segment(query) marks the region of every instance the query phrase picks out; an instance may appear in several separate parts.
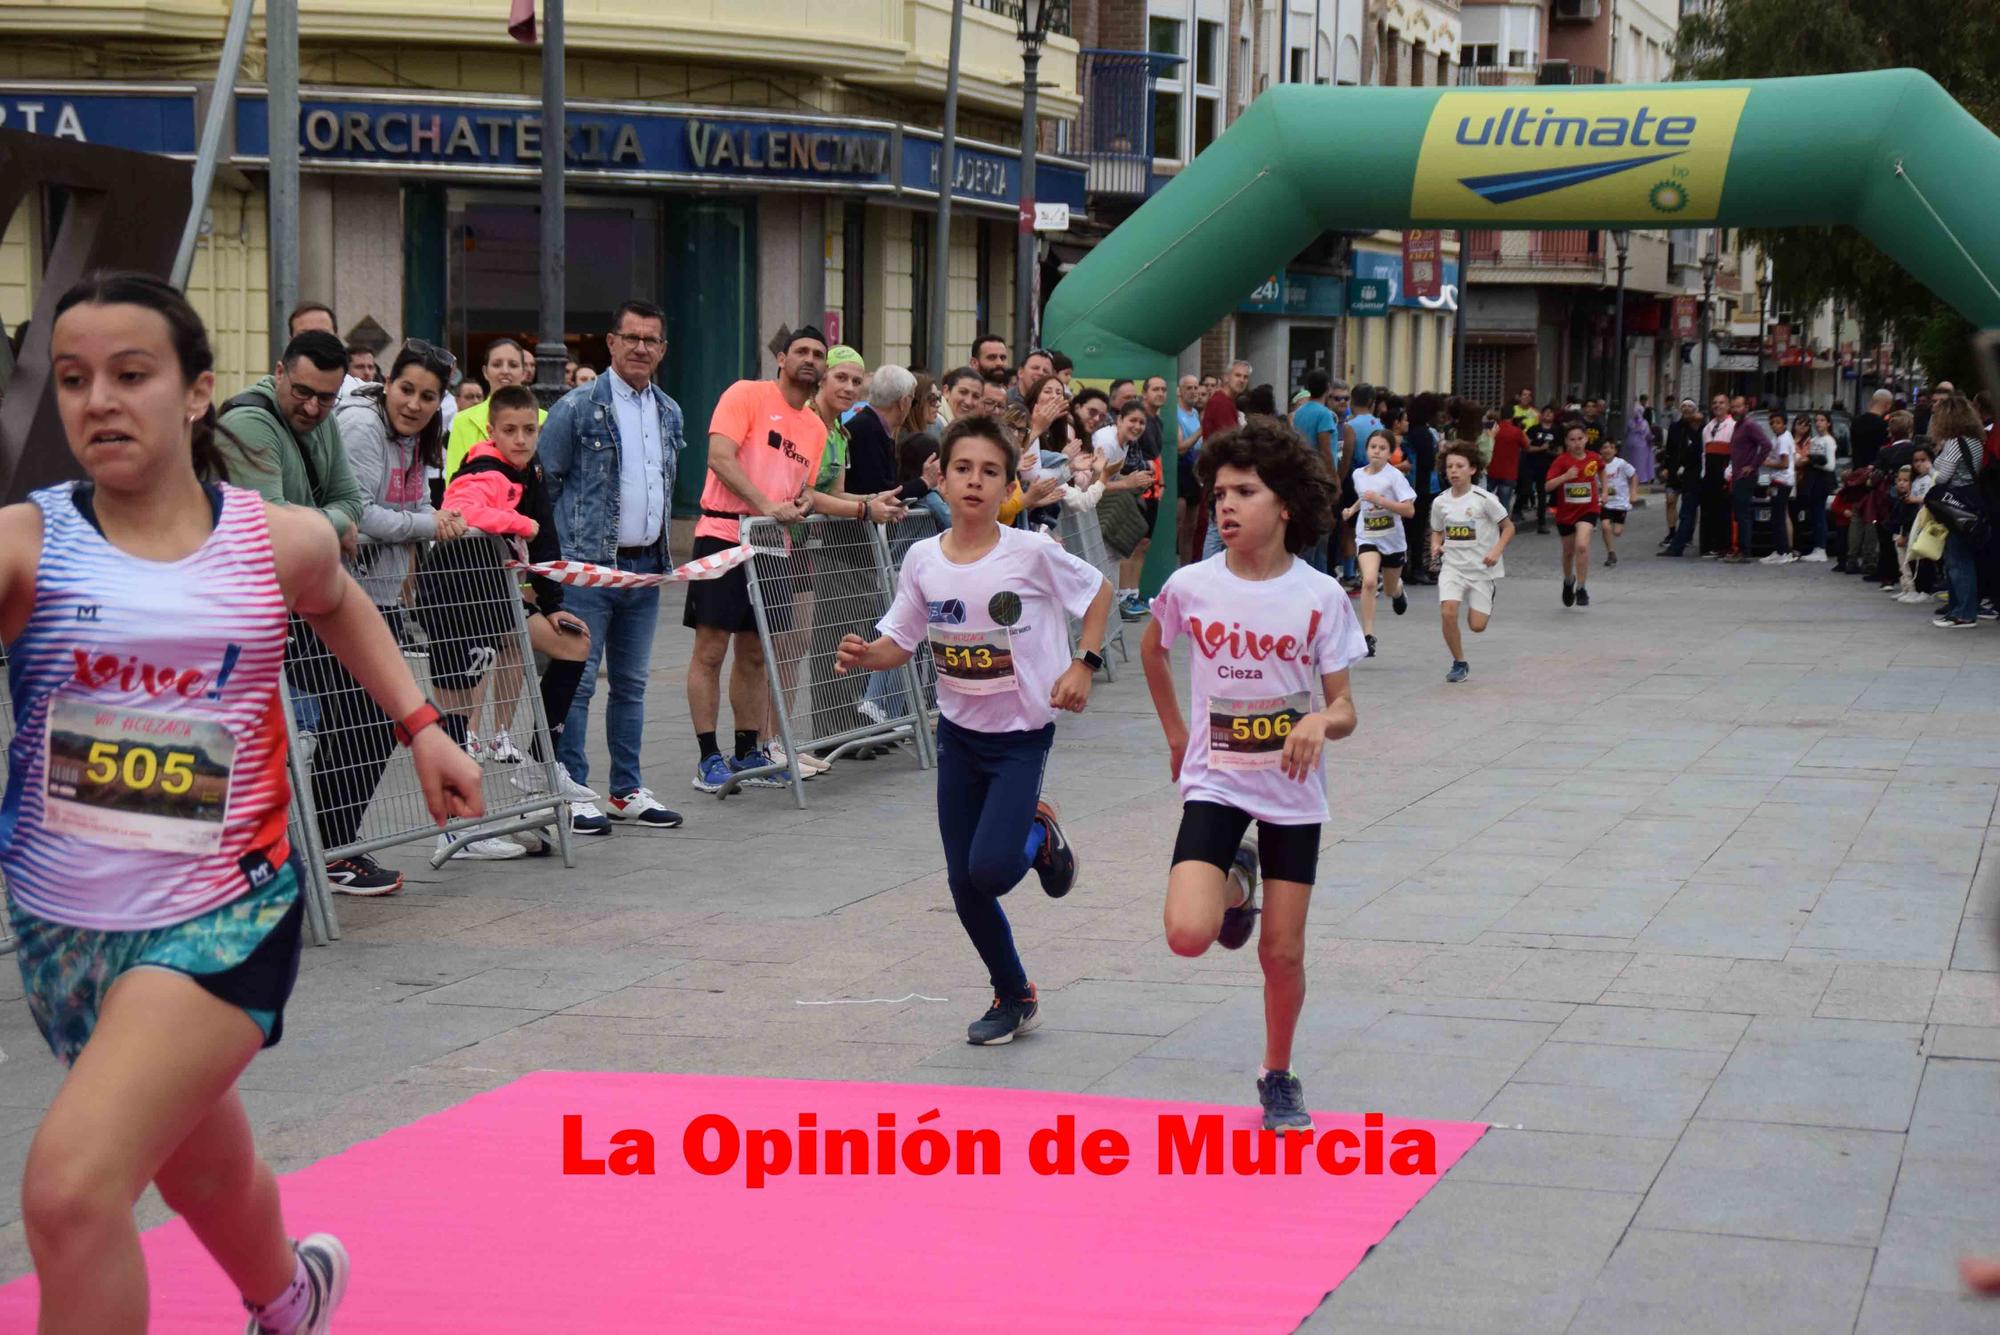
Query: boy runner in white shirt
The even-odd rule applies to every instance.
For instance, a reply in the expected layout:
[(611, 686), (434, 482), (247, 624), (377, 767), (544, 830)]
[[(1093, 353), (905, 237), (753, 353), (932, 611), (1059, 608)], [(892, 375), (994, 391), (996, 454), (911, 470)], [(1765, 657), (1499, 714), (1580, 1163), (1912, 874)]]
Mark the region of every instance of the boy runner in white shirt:
[(1773, 550), (1760, 561), (1765, 564), (1787, 564), (1798, 560), (1790, 533), (1791, 498), (1797, 485), (1797, 458), (1801, 444), (1791, 431), (1787, 415), (1781, 410), (1770, 413), (1768, 421), (1774, 444), (1761, 478), (1771, 490)]
[(1467, 623), (1475, 634), (1483, 632), (1491, 620), (1496, 582), (1504, 576), (1503, 553), (1516, 532), (1506, 506), (1487, 490), (1470, 485), (1476, 463), (1477, 447), (1455, 441), (1444, 450), (1442, 464), (1449, 489), (1433, 501), (1430, 519), (1430, 560), (1440, 570), (1439, 591), (1442, 632), (1453, 661), (1446, 678), (1449, 683), (1463, 682), (1469, 675), (1458, 620), (1461, 602), (1467, 604)]
[[(1033, 867), (1050, 897), (1066, 896), (1077, 877), (1077, 859), (1064, 837), (1054, 804), (1039, 798), (1058, 709), (1081, 713), (1090, 694), (1113, 598), (1111, 587), (1097, 571), (1044, 536), (997, 524), (997, 510), (1015, 483), (1016, 455), (998, 422), (987, 416), (956, 419), (944, 433), (938, 453), (953, 524), (945, 533), (915, 544), (904, 558), (894, 600), (873, 643), (849, 633), (839, 644), (836, 671), (879, 671), (900, 667), (928, 639), (939, 679), (938, 806), (950, 888), (961, 923), (988, 968), (996, 996), (990, 1009), (967, 1029), (970, 1044), (1003, 1045), (1038, 1024), (1038, 996), (1024, 969), (999, 900)], [(1073, 658), (1067, 635), (1069, 616), (1081, 617), (1080, 649)]]
[[(1259, 955), (1265, 977), (1266, 1047), (1257, 1087), (1267, 1130), (1310, 1128), (1299, 1079), (1289, 1071), (1292, 1042), (1305, 997), (1304, 932), (1326, 807), (1323, 744), (1348, 736), (1356, 725), (1347, 669), (1367, 652), (1348, 599), (1338, 583), (1301, 559), (1330, 528), (1336, 490), (1321, 457), (1284, 424), (1258, 420), (1207, 443), (1196, 472), (1210, 496), (1225, 551), (1175, 573), (1153, 601), (1141, 657), (1184, 806), (1170, 872), (1164, 915), (1167, 942), (1178, 955), (1197, 956), (1218, 940), (1229, 950), (1245, 945), (1255, 924), (1260, 863), (1265, 885)], [(1170, 647), (1184, 635), (1191, 644), (1192, 743), (1172, 679)], [(1243, 838), (1254, 819), (1258, 837)]]
[(1619, 442), (1608, 437), (1600, 442), (1598, 449), (1601, 462), (1600, 475), (1603, 487), (1602, 518), (1600, 529), (1606, 555), (1605, 567), (1615, 566), (1618, 562), (1614, 539), (1622, 537), (1631, 506), (1633, 484), (1636, 480), (1636, 469), (1630, 462), (1618, 457)]
[(1376, 430), (1365, 441), (1366, 464), (1352, 473), (1352, 494), (1359, 498), (1342, 512), (1342, 518), (1354, 518), (1357, 561), (1361, 573), (1360, 616), (1368, 658), (1376, 654), (1376, 642), (1373, 630), (1377, 582), (1382, 581), (1391, 595), (1393, 611), (1400, 617), (1407, 609), (1401, 572), (1406, 560), (1407, 541), (1403, 520), (1414, 516), (1417, 494), (1406, 476), (1388, 463), (1395, 444), (1387, 431)]

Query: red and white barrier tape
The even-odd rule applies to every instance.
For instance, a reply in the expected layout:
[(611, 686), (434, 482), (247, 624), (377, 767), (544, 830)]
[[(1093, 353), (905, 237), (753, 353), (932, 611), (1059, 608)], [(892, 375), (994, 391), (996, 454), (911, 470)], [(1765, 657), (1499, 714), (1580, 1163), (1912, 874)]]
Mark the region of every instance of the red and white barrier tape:
[(740, 565), (754, 553), (749, 545), (740, 545), (734, 548), (703, 557), (664, 573), (645, 573), (629, 572), (585, 562), (561, 560), (542, 563), (509, 560), (504, 563), (506, 568), (540, 576), (563, 585), (602, 588), (646, 588), (665, 584), (713, 579)]

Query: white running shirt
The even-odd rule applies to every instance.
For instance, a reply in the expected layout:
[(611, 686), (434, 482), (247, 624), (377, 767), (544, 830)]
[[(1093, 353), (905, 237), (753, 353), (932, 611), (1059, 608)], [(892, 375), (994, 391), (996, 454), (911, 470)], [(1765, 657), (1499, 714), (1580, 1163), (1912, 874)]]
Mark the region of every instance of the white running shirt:
[(1328, 812), (1323, 759), (1305, 781), (1288, 778), (1279, 766), (1284, 739), (1296, 718), (1319, 707), (1321, 678), (1366, 656), (1366, 644), (1347, 596), (1338, 583), (1295, 557), (1284, 574), (1264, 581), (1246, 580), (1229, 571), (1226, 552), (1176, 571), (1150, 606), (1166, 647), (1185, 635), (1192, 645), (1190, 738), (1179, 778), (1182, 799), (1217, 802), (1274, 824), (1301, 825), (1325, 822)]
[(1600, 474), (1604, 491), (1602, 506), (1606, 509), (1629, 510), (1631, 506), (1631, 486), (1636, 477), (1636, 467), (1623, 457), (1615, 457), (1610, 463), (1603, 465)]
[[(1356, 542), (1372, 545), (1384, 554), (1403, 553), (1407, 548), (1403, 517), (1375, 506), (1363, 500), (1354, 518)], [(1394, 466), (1385, 464), (1380, 472), (1371, 472), (1365, 467), (1354, 470), (1352, 480), (1355, 497), (1359, 497), (1364, 490), (1372, 490), (1392, 501), (1415, 501), (1416, 494), (1409, 480)]]
[(938, 673), (938, 699), (943, 715), (957, 725), (983, 734), (1039, 730), (1055, 720), (1049, 694), (1072, 660), (1067, 617), (1082, 617), (1106, 581), (1092, 565), (1070, 554), (1049, 538), (1003, 525), (994, 548), (970, 564), (953, 563), (941, 550), (941, 537), (928, 538), (910, 547), (899, 573), (895, 597), (877, 630), (911, 653), (928, 640)]
[(1504, 577), (1504, 557), (1490, 568), (1483, 564), (1484, 555), (1499, 541), (1499, 526), (1508, 516), (1508, 510), (1490, 491), (1472, 485), (1462, 497), (1448, 490), (1439, 494), (1433, 501), (1429, 519), (1431, 531), (1443, 535), (1442, 568), (1453, 569), (1471, 578), (1494, 579)]

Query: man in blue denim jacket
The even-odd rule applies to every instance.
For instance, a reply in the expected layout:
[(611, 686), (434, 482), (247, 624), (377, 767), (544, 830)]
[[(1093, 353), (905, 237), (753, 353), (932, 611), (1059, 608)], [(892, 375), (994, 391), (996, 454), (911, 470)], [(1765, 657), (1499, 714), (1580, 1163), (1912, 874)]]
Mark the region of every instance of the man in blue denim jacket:
[[(563, 558), (651, 574), (669, 570), (668, 533), (678, 457), (684, 445), (683, 415), (676, 402), (651, 383), (665, 350), (663, 311), (652, 303), (634, 300), (619, 307), (609, 338), (611, 372), (570, 392), (549, 412), (537, 449)], [(641, 781), (641, 747), (645, 690), (661, 592), (657, 586), (639, 589), (573, 587), (565, 596), (566, 608), (586, 623), (592, 640), (583, 679), (565, 723), (556, 744), (557, 758), (579, 785), (587, 782), (586, 733), (600, 655), (608, 655), (607, 741), (612, 764), (606, 813), (587, 800), (572, 803), (572, 829), (579, 834), (608, 834), (614, 819), (639, 828), (666, 829), (680, 826), (683, 818), (660, 803)]]

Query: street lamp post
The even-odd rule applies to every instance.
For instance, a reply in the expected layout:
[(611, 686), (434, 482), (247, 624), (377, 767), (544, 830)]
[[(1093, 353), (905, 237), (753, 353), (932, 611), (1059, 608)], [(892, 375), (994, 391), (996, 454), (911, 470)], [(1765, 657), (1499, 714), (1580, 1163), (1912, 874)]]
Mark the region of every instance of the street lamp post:
[(541, 62), (542, 90), (538, 297), (540, 306), (534, 391), (545, 406), (551, 406), (563, 396), (567, 353), (564, 337), (566, 321), (565, 250), (566, 104), (564, 0), (543, 0), (541, 20), (542, 58)]
[(1709, 348), (1712, 335), (1712, 323), (1710, 307), (1713, 284), (1719, 264), (1719, 257), (1716, 248), (1714, 235), (1711, 231), (1709, 244), (1700, 261), (1703, 284), (1700, 336), (1701, 340), (1698, 396), (1705, 408), (1710, 391), (1707, 379)]
[(1615, 437), (1622, 439), (1624, 416), (1625, 375), (1624, 318), (1630, 232), (1624, 229), (1613, 229), (1611, 236), (1617, 255), (1617, 279), (1613, 358), (1614, 364), (1611, 419), (1606, 425)]
[(1844, 303), (1842, 297), (1836, 295), (1833, 304), (1833, 327), (1831, 348), (1834, 374), (1833, 392), (1829, 400), (1829, 406), (1836, 405), (1840, 401), (1844, 371), (1841, 335), (1844, 315)]
[(1035, 222), (1037, 140), (1037, 78), (1042, 49), (1057, 0), (1019, 0), (1017, 36), (1023, 50), (1024, 92), (1021, 138), (1020, 191), (1015, 302), (1015, 357), (1018, 364), (1033, 346), (1034, 316), (1034, 267), (1037, 245)]
[(938, 162), (937, 208), (930, 277), (930, 321), (925, 363), (935, 376), (942, 378), (950, 310), (949, 291), (949, 258), (952, 206), (955, 182), (957, 115), (964, 0), (953, 0), (942, 130)]

